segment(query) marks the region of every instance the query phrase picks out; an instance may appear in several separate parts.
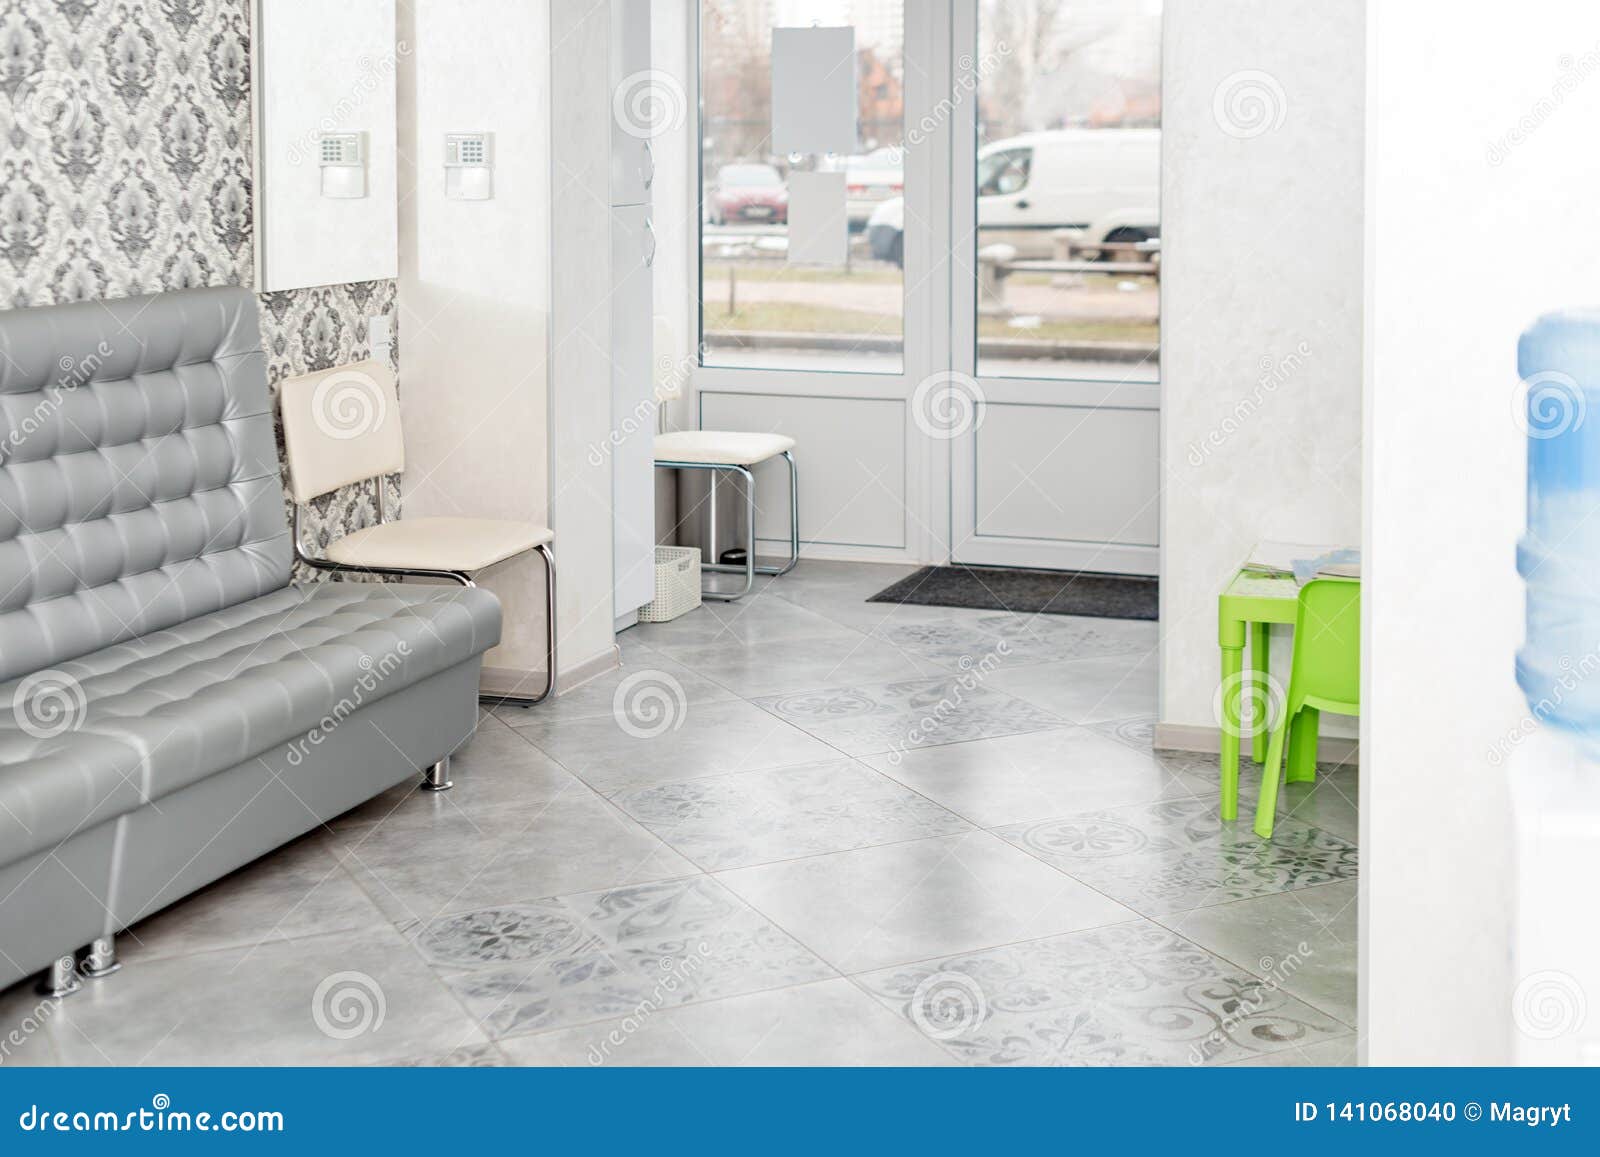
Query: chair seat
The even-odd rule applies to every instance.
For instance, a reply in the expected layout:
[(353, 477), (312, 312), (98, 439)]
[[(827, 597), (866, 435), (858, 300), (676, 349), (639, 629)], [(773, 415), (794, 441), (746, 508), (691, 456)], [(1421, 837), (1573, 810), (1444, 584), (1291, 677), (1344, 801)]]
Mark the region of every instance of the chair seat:
[(474, 572), (553, 541), (553, 532), (536, 524), (512, 520), (441, 517), (406, 518), (358, 530), (329, 544), (325, 557), (340, 564), (376, 568), (423, 569)]
[(679, 431), (655, 436), (654, 455), (657, 462), (684, 462), (708, 465), (753, 466), (794, 449), (795, 440), (782, 434), (711, 431)]

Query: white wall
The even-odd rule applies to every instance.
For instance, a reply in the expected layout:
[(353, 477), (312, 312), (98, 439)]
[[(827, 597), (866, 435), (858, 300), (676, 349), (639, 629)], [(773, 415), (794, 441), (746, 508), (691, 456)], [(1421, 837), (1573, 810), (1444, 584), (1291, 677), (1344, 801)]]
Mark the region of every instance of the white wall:
[[(695, 104), (698, 52), (694, 39), (698, 26), (696, 11), (699, 0), (652, 0), (652, 68), (663, 76), (660, 87), (668, 114), (651, 141), (656, 164), (652, 193), (652, 220), (659, 242), (654, 267), (654, 359), (657, 393), (669, 429), (693, 428), (696, 422), (686, 395), (689, 376), (698, 358), (698, 263), (693, 260), (699, 241), (698, 139)], [(673, 543), (677, 512), (676, 471), (656, 471), (656, 542)]]
[[(1257, 539), (1354, 543), (1359, 539), (1362, 484), (1360, 444), (1364, 4), (1311, 0), (1168, 0), (1164, 39), (1162, 444), (1164, 458), (1161, 740), (1176, 746), (1216, 745), (1212, 700), (1219, 676), (1215, 598)], [(1329, 718), (1324, 732), (1338, 734), (1341, 721)]]
[(1514, 545), (1524, 526), (1525, 448), (1512, 414), (1518, 334), (1541, 312), (1600, 298), (1600, 216), (1594, 208), (1595, 125), (1600, 122), (1600, 12), (1591, 1), (1551, 0), (1522, 6), (1507, 20), (1460, 19), (1459, 10), (1418, 0), (1375, 3), (1369, 60), (1369, 342), (1366, 398), (1368, 494), (1362, 809), (1364, 1000), (1368, 1059), (1376, 1064), (1505, 1062), (1512, 977), (1507, 964), (1508, 831), (1503, 773), (1491, 756), (1528, 714), (1513, 682), (1513, 657), (1522, 637), (1522, 588), (1514, 567)]
[(612, 463), (593, 449), (609, 444), (613, 434), (611, 379), (610, 143), (613, 124), (609, 3), (555, 3), (550, 7), (549, 114), (551, 129), (550, 177), (552, 192), (551, 267), (554, 289), (551, 314), (551, 521), (563, 570), (559, 607), (562, 684), (566, 686), (616, 664), (613, 601)]
[[(400, 5), (401, 260), (400, 301), (407, 464), (404, 480), (406, 515), (506, 517), (549, 522), (546, 332), (550, 259), (549, 20), (547, 5), (519, 0), (407, 0)], [(501, 598), (505, 614), (504, 642), (486, 657), (486, 668), (523, 674), (544, 668), (544, 575), (537, 558), (523, 558), (494, 569), (482, 581)], [(495, 197), (482, 202), (449, 200), (444, 196), (444, 133), (481, 130), (495, 133)]]

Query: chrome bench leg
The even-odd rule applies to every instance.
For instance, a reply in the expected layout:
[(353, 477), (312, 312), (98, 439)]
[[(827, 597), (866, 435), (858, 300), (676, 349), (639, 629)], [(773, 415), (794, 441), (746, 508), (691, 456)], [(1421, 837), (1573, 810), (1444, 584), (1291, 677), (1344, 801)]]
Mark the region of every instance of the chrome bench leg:
[(797, 468), (792, 452), (786, 450), (781, 456), (787, 461), (789, 474), (790, 496), (790, 556), (786, 563), (780, 567), (765, 566), (756, 568), (759, 574), (773, 576), (782, 576), (792, 571), (799, 561), (800, 547)]
[(85, 953), (82, 968), (83, 975), (93, 979), (99, 979), (110, 975), (120, 969), (121, 963), (117, 958), (114, 936), (104, 936), (92, 941)]
[[(754, 476), (751, 470), (742, 466), (720, 465), (712, 468), (713, 487), (717, 471), (725, 471), (738, 474), (744, 478), (747, 512), (746, 557), (744, 567), (727, 566), (713, 563), (702, 563), (702, 571), (728, 573), (744, 573), (745, 581), (741, 588), (731, 592), (703, 590), (701, 598), (719, 601), (736, 601), (752, 591), (758, 569), (756, 565), (756, 529), (755, 525), (757, 513)], [(711, 541), (713, 552), (715, 548), (714, 536)], [(715, 524), (713, 516), (712, 530), (713, 536)]]
[(450, 778), (450, 756), (446, 757), (424, 769), (421, 790), (435, 792), (447, 791), (454, 786)]
[(557, 665), (557, 571), (554, 555), (548, 544), (543, 544), (536, 548), (544, 560), (546, 571), (546, 648), (547, 670), (545, 685), (537, 695), (532, 696), (492, 693), (480, 694), (479, 699), (483, 704), (528, 707), (539, 704), (549, 697), (553, 690)]
[(82, 988), (82, 981), (79, 976), (75, 954), (70, 953), (55, 959), (45, 971), (35, 989), (38, 993), (49, 998), (60, 1000)]

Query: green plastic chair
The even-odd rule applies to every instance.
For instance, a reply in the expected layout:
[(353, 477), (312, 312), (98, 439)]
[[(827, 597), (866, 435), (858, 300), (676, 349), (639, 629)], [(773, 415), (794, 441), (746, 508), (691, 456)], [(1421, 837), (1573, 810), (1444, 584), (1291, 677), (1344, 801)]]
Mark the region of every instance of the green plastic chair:
[[(1283, 710), (1271, 733), (1253, 830), (1264, 839), (1273, 834), (1282, 759), (1286, 740), (1295, 720), (1303, 711), (1355, 715), (1359, 715), (1360, 662), (1360, 582), (1346, 579), (1322, 579), (1310, 581), (1299, 591), (1292, 648), (1290, 681)], [(1305, 770), (1290, 773), (1298, 781), (1315, 778), (1314, 753)]]

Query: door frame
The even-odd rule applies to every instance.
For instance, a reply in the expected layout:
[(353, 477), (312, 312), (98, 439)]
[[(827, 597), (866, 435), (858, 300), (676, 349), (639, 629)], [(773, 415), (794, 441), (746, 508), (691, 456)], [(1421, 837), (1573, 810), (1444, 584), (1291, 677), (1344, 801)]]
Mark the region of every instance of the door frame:
[[(697, 349), (688, 377), (689, 411), (702, 429), (705, 395), (736, 394), (893, 401), (902, 407), (905, 466), (903, 545), (897, 547), (828, 542), (825, 534), (802, 539), (802, 557), (858, 561), (917, 563), (950, 558), (949, 441), (927, 434), (911, 412), (920, 387), (943, 374), (949, 363), (951, 253), (942, 236), (950, 219), (950, 152), (955, 119), (947, 109), (954, 81), (951, 0), (904, 0), (904, 114), (903, 147), (907, 220), (927, 220), (930, 228), (904, 231), (903, 365), (898, 373), (704, 366), (701, 330), (703, 287), (701, 227), (688, 229)], [(697, 182), (692, 201), (698, 213), (705, 186), (701, 2), (690, 0), (690, 73), (695, 85), (692, 177)], [(820, 455), (803, 445), (795, 451), (801, 475), (829, 468)]]
[[(704, 428), (704, 397), (732, 394), (892, 401), (902, 407), (905, 463), (903, 540), (901, 546), (867, 546), (802, 535), (802, 557), (861, 561), (1011, 566), (1153, 575), (1159, 573), (1160, 543), (1120, 543), (984, 534), (978, 530), (977, 465), (984, 420), (995, 406), (1045, 406), (1091, 414), (1112, 409), (1160, 414), (1159, 382), (977, 376), (976, 182), (979, 0), (904, 0), (906, 220), (923, 220), (925, 227), (905, 230), (903, 369), (898, 373), (705, 366), (700, 336), (703, 292), (702, 238), (699, 224), (686, 231), (693, 293), (693, 329), (700, 351), (687, 375), (688, 410), (696, 427)], [(700, 0), (688, 0), (690, 73), (695, 89), (691, 172), (697, 214), (705, 185)], [(800, 445), (797, 451), (801, 472), (829, 468), (825, 457)]]
[[(1160, 382), (979, 376), (977, 364), (977, 203), (976, 174), (978, 100), (957, 101), (951, 152), (949, 237), (952, 243), (950, 339), (953, 389), (965, 389), (974, 421), (950, 442), (950, 560), (955, 563), (1155, 575), (1160, 569), (1160, 543), (1130, 544), (985, 534), (980, 532), (977, 486), (978, 442), (991, 407), (1011, 406), (1048, 407), (1091, 414), (1105, 410), (1160, 411)], [(952, 0), (952, 45), (972, 45), (971, 52), (956, 52), (952, 59), (954, 92), (977, 94), (980, 80), (979, 0)], [(1156, 470), (1161, 470), (1158, 444)]]

